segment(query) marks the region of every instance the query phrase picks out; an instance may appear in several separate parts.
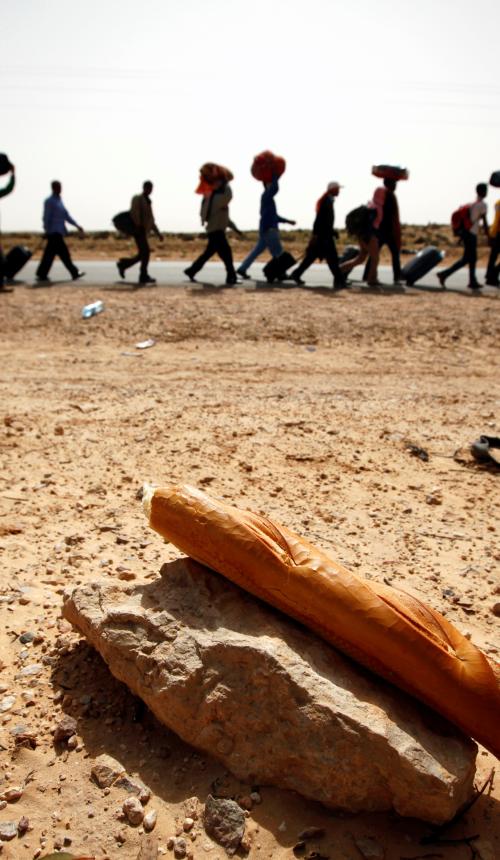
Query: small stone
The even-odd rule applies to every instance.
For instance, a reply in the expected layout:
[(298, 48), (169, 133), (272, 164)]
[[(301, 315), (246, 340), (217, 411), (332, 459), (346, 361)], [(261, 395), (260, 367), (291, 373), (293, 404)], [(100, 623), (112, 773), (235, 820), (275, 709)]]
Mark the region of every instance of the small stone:
[(2, 795), (2, 799), (6, 800), (9, 803), (14, 803), (18, 801), (22, 797), (23, 793), (23, 789), (20, 787), (14, 787), (6, 790)]
[(435, 486), (429, 493), (426, 497), (426, 503), (430, 505), (441, 505), (443, 501), (441, 488)]
[(0, 713), (4, 713), (11, 709), (14, 704), (16, 700), (16, 696), (5, 696), (0, 702)]
[(19, 640), (22, 644), (26, 644), (30, 643), (34, 640), (35, 636), (33, 633), (29, 632), (24, 632), (19, 636)]
[(500, 617), (500, 602), (495, 604), (494, 605), (492, 608), (492, 612), (496, 617)]
[(17, 836), (18, 832), (17, 827), (17, 822), (8, 821), (6, 822), (0, 822), (0, 841), (9, 841), (13, 839)]
[(181, 860), (186, 857), (187, 851), (187, 844), (185, 839), (181, 837), (178, 837), (173, 840), (173, 849), (175, 858), (178, 858), (178, 860)]
[(0, 800), (0, 810), (2, 810), (6, 808), (7, 806), (7, 801), (3, 800)]
[(254, 804), (259, 804), (263, 801), (262, 800), (260, 792), (256, 791), (254, 791), (250, 793), (250, 797), (251, 799)]
[(194, 819), (190, 817), (186, 817), (183, 822), (183, 828), (184, 832), (188, 832), (193, 829), (194, 823)]
[(75, 719), (66, 715), (57, 725), (54, 731), (53, 739), (55, 744), (63, 743), (76, 734), (77, 728), (77, 723)]
[(146, 805), (151, 796), (151, 790), (139, 779), (130, 777), (127, 775), (122, 776), (116, 781), (115, 786), (123, 789), (129, 793), (137, 796), (143, 805)]
[(175, 837), (172, 837), (172, 836), (167, 839), (167, 848), (168, 850), (172, 850), (174, 846), (175, 841)]
[(69, 750), (73, 750), (77, 748), (79, 742), (78, 739), (77, 735), (72, 735), (68, 740), (66, 745)]
[(359, 837), (355, 839), (355, 843), (358, 849), (365, 860), (382, 860), (385, 856), (385, 852), (382, 846), (375, 840), (369, 837)]
[(64, 845), (64, 835), (60, 834), (58, 834), (54, 839), (54, 847), (56, 850), (60, 850)]
[(22, 668), (19, 674), (20, 676), (25, 677), (29, 677), (38, 675), (43, 670), (43, 666), (39, 664), (31, 664)]
[(156, 825), (157, 821), (157, 810), (152, 809), (144, 815), (143, 822), (143, 826), (146, 833), (153, 831)]
[(298, 839), (302, 841), (306, 841), (316, 839), (320, 839), (325, 836), (325, 832), (324, 828), (311, 826), (305, 829), (298, 834)]
[(203, 822), (206, 833), (226, 850), (227, 855), (234, 855), (243, 837), (245, 830), (245, 814), (239, 805), (233, 800), (215, 798), (210, 794), (206, 801), (203, 817)]
[(122, 809), (128, 820), (131, 825), (136, 826), (142, 823), (144, 816), (144, 811), (141, 802), (137, 797), (133, 796), (125, 800), (122, 806)]
[(121, 775), (125, 773), (125, 770), (121, 764), (109, 755), (103, 754), (96, 759), (91, 770), (91, 776), (100, 787), (103, 788), (111, 786)]
[(54, 434), (60, 436), (60, 435), (64, 435), (64, 427), (61, 425), (55, 425), (54, 430)]
[(30, 827), (29, 820), (26, 816), (22, 816), (19, 821), (17, 826), (19, 838), (26, 834)]
[(249, 795), (238, 796), (237, 800), (238, 804), (244, 809), (250, 812), (253, 806), (253, 801)]

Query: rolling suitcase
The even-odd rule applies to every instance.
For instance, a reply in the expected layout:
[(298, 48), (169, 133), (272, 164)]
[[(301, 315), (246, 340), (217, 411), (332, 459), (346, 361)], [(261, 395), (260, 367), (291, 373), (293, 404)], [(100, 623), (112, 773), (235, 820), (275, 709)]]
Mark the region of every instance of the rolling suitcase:
[(339, 255), (339, 264), (345, 263), (350, 261), (356, 258), (360, 252), (358, 247), (353, 245), (347, 245), (341, 255)]
[(283, 252), (280, 256), (272, 259), (263, 267), (263, 272), (269, 284), (276, 280), (285, 280), (287, 270), (296, 263), (294, 258), (289, 252)]
[(10, 250), (5, 257), (3, 271), (4, 269), (4, 275), (8, 280), (12, 280), (28, 261), (32, 257), (32, 252), (27, 248), (23, 246), (16, 246)]
[(406, 281), (407, 286), (411, 286), (417, 281), (423, 277), (444, 259), (444, 252), (440, 251), (434, 246), (428, 246), (417, 253), (414, 258), (409, 261), (403, 268), (401, 272), (401, 279)]

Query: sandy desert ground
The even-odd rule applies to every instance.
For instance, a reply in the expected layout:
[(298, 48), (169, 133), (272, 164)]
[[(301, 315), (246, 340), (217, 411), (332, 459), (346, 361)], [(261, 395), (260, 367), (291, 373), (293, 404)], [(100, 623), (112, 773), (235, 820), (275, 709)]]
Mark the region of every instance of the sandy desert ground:
[[(498, 659), (500, 473), (475, 466), (468, 456), (468, 444), (481, 433), (500, 434), (499, 352), (500, 322), (498, 298), (448, 294), (330, 294), (286, 288), (266, 291), (174, 289), (106, 292), (106, 312), (85, 322), (79, 315), (89, 293), (78, 285), (44, 290), (19, 289), (1, 297), (0, 670), (0, 794), (19, 785), (22, 796), (0, 809), (0, 823), (28, 818), (29, 827), (24, 836), (3, 844), (2, 860), (37, 858), (63, 844), (77, 855), (137, 860), (142, 832), (118, 820), (122, 797), (115, 788), (106, 793), (89, 780), (91, 762), (98, 753), (109, 753), (151, 787), (161, 856), (172, 856), (165, 846), (195, 802), (203, 803), (216, 777), (232, 795), (248, 795), (250, 786), (234, 785), (221, 765), (189, 748), (152, 718), (108, 671), (101, 659), (60, 618), (63, 590), (97, 578), (143, 581), (157, 576), (161, 564), (177, 554), (146, 527), (139, 500), (142, 482), (190, 482), (245, 507), (266, 513), (324, 547), (357, 574), (407, 586), (447, 616), (493, 658)], [(292, 858), (299, 831), (312, 825), (325, 828), (325, 837), (308, 845), (309, 860), (361, 860), (354, 837), (373, 837), (387, 859), (497, 860), (500, 856), (499, 779), (438, 844), (420, 845), (430, 826), (388, 814), (351, 816), (329, 811), (294, 794), (260, 785), (261, 802), (248, 811), (247, 829), (250, 858)], [(78, 719), (78, 742), (74, 750), (55, 749), (52, 731), (65, 713)], [(197, 823), (189, 848), (196, 860), (225, 856)], [(497, 762), (480, 748), (476, 784), (482, 784)], [(151, 336), (155, 347), (140, 352), (134, 344)], [(427, 450), (427, 462), (412, 454), (411, 444)]]

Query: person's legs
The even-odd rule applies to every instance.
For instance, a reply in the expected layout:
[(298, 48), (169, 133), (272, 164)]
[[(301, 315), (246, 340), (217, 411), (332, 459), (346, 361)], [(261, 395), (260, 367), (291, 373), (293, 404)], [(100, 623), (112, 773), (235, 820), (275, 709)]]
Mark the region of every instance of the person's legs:
[(48, 234), (46, 240), (46, 245), (41, 259), (36, 271), (36, 276), (39, 280), (43, 280), (47, 278), (52, 264), (57, 251), (57, 234)]
[(495, 286), (499, 286), (500, 265), (495, 264), (500, 253), (500, 233), (492, 242), (490, 252), (486, 274), (486, 284)]
[(367, 284), (373, 286), (378, 284), (378, 273), (379, 251), (379, 247), (378, 238), (374, 235), (372, 235), (367, 242), (366, 246), (369, 257), (369, 267), (367, 279)]
[(292, 271), (290, 277), (294, 280), (299, 280), (301, 276), (315, 261), (318, 257), (318, 244), (316, 239), (313, 235), (306, 249), (304, 257), (300, 264)]
[(78, 274), (78, 270), (72, 261), (70, 253), (62, 235), (60, 234), (55, 234), (56, 238), (55, 247), (55, 252), (59, 257), (61, 261), (73, 278)]
[(331, 273), (334, 277), (334, 285), (339, 286), (345, 283), (345, 278), (340, 269), (336, 246), (334, 240), (332, 240), (324, 243), (323, 254)]
[(466, 238), (469, 234), (464, 232), (461, 238), (464, 248), (462, 257), (449, 267), (438, 272), (438, 279), (443, 287), (445, 280), (468, 263), (468, 250), (466, 242)]
[(140, 261), (140, 269), (139, 280), (144, 281), (149, 278), (148, 271), (148, 267), (150, 256), (150, 248), (147, 237), (146, 232), (143, 230), (137, 233), (136, 240), (138, 250), (138, 254)]
[(238, 274), (245, 275), (247, 270), (257, 257), (265, 250), (266, 246), (266, 242), (264, 236), (259, 235), (258, 241), (254, 247), (245, 258), (239, 265), (237, 270)]
[(224, 231), (215, 231), (217, 234), (216, 243), (217, 241), (217, 252), (224, 264), (226, 269), (226, 283), (234, 283), (237, 279), (234, 267), (232, 251)]
[(476, 274), (477, 252), (477, 236), (473, 233), (467, 233), (465, 237), (465, 251), (466, 251), (469, 268), (469, 286), (474, 288), (478, 286)]
[(213, 232), (208, 234), (208, 240), (206, 248), (202, 253), (184, 272), (190, 277), (194, 277), (198, 271), (200, 271), (205, 264), (217, 251), (217, 239), (216, 234)]
[(340, 272), (343, 274), (349, 274), (355, 267), (364, 263), (368, 256), (368, 241), (358, 235), (358, 240), (360, 247), (359, 254), (354, 258), (339, 265)]
[(276, 228), (271, 228), (264, 233), (264, 238), (266, 245), (270, 252), (273, 258), (279, 257), (283, 252), (283, 248), (281, 242), (279, 230)]
[[(393, 277), (394, 283), (399, 282), (401, 278), (401, 274), (400, 251), (398, 246), (394, 239), (390, 238), (387, 242), (388, 247), (390, 251), (392, 260)], [(379, 252), (381, 245), (379, 242)]]

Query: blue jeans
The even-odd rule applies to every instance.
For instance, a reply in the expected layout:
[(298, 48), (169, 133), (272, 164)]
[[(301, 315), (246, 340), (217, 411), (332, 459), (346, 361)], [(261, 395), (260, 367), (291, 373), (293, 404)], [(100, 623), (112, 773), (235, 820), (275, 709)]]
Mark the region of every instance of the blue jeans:
[(278, 228), (270, 228), (264, 233), (259, 235), (259, 238), (255, 246), (239, 266), (237, 271), (244, 274), (255, 259), (267, 248), (268, 248), (273, 258), (279, 257), (283, 252)]

